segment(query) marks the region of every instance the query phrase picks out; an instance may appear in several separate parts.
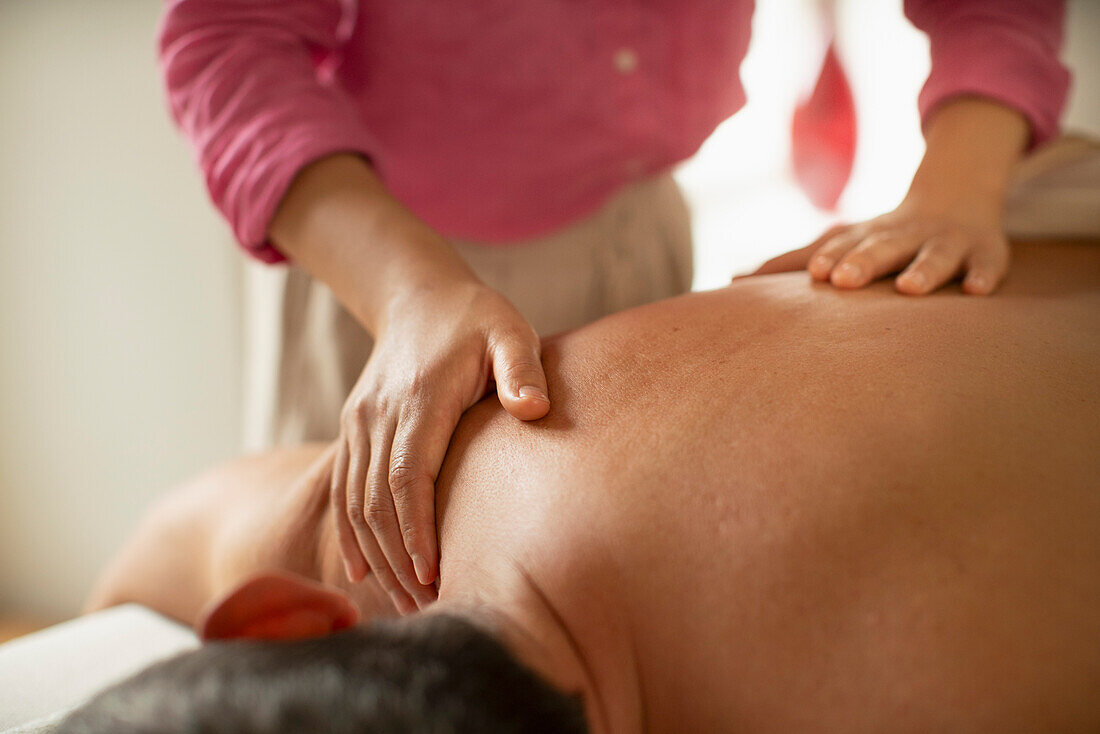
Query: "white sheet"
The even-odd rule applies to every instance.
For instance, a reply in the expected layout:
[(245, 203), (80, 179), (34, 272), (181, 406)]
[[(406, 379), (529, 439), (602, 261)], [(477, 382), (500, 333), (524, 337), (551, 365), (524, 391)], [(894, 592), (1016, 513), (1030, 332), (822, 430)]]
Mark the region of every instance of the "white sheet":
[(199, 645), (192, 630), (139, 605), (129, 604), (75, 619), (0, 645), (0, 731), (4, 734), (44, 734), (51, 731), (67, 713), (99, 691), (158, 660)]

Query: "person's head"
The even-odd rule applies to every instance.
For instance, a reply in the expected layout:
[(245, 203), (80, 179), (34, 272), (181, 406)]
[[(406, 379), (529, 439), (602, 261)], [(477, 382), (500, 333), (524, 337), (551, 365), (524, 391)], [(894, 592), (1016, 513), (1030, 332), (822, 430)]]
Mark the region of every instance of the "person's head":
[(374, 734), (436, 732), (482, 734), (583, 734), (587, 731), (581, 699), (557, 690), (521, 663), (491, 634), (463, 618), (436, 613), (403, 620), (380, 621), (318, 637), (287, 640), (224, 639), (154, 665), (102, 693), (65, 719), (58, 734), (223, 734), (297, 734), (301, 732), (343, 734)]

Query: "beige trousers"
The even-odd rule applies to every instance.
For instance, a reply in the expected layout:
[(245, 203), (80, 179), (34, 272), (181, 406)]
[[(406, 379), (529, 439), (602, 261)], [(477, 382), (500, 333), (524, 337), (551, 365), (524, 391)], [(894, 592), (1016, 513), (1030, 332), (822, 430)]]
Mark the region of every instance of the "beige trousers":
[[(481, 280), (507, 297), (542, 336), (572, 329), (612, 313), (691, 290), (692, 258), (689, 211), (675, 181), (667, 174), (634, 183), (620, 192), (593, 214), (552, 234), (503, 247), (456, 240), (453, 244)], [(254, 268), (245, 277), (245, 445), (250, 450), (314, 440), (328, 440), (336, 437), (341, 406), (363, 369), (372, 347), (371, 338), (336, 300), (327, 287), (298, 268)]]

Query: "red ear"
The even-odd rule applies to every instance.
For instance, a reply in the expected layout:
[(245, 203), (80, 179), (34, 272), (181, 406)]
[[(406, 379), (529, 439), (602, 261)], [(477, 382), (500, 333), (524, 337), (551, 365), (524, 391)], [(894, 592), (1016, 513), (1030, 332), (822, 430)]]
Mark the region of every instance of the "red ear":
[(197, 630), (204, 641), (238, 638), (270, 640), (289, 640), (324, 636), (352, 626), (358, 621), (359, 611), (343, 592), (286, 572), (265, 572), (249, 578), (220, 599), (211, 604), (201, 616)]

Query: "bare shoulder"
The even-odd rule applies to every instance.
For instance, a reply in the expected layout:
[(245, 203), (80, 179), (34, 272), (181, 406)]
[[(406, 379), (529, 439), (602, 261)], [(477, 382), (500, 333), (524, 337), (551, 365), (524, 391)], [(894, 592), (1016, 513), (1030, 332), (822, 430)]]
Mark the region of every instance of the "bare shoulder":
[(316, 578), (318, 526), (327, 506), (327, 479), (324, 447), (315, 445), (248, 456), (223, 463), (178, 486), (156, 501), (94, 587), (86, 608), (92, 610), (127, 602), (138, 602), (184, 622), (193, 623), (205, 603), (250, 573), (265, 568), (280, 568)]
[(313, 578), (319, 578), (318, 559), (319, 528), (328, 508), (331, 460), (327, 445), (310, 444), (236, 459), (209, 472), (184, 489), (182, 501), (200, 503), (203, 509), (195, 509), (209, 516), (213, 510), (210, 544), (213, 571), (219, 586), (232, 584), (249, 573), (265, 568), (278, 568)]

